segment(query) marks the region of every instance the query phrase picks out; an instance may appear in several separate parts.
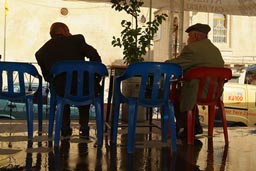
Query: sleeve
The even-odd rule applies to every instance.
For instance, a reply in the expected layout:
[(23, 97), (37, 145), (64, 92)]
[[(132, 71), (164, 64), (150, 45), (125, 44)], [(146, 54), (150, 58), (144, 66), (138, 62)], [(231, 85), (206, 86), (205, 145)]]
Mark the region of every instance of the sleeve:
[(79, 35), (79, 37), (81, 44), (81, 49), (82, 55), (86, 57), (91, 61), (102, 62), (101, 59), (101, 58), (96, 49), (90, 45), (87, 44), (85, 40), (83, 35)]
[(36, 52), (35, 55), (37, 62), (41, 69), (43, 77), (44, 77), (45, 81), (49, 82), (50, 80), (49, 72), (47, 68), (45, 67), (42, 57), (42, 55), (40, 55), (40, 50)]
[(191, 50), (192, 49), (188, 47), (190, 46), (185, 46), (180, 55), (176, 58), (165, 61), (166, 62), (175, 63), (180, 65), (183, 69), (185, 71), (191, 68), (192, 67), (193, 67), (195, 53)]

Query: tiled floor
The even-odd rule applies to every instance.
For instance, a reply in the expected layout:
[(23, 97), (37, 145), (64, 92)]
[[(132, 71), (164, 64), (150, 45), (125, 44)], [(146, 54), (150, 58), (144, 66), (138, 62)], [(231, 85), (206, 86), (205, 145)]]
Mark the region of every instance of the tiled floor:
[[(73, 132), (73, 136), (67, 139), (63, 139), (59, 149), (55, 149), (48, 147), (48, 139), (46, 134), (47, 124), (44, 124), (44, 129), (43, 136), (39, 137), (35, 136), (33, 139), (33, 146), (29, 148), (26, 133), (26, 122), (22, 120), (0, 120), (0, 170), (31, 170), (35, 171), (62, 170), (102, 171), (170, 171), (192, 171), (196, 170), (211, 171), (254, 171), (256, 167), (256, 127), (229, 127), (229, 146), (224, 146), (224, 138), (222, 132), (222, 128), (214, 128), (214, 136), (212, 140), (207, 138), (207, 131), (206, 127), (202, 136), (198, 137), (194, 146), (188, 145), (180, 140), (177, 140), (177, 153), (172, 153), (170, 142), (166, 143), (162, 143), (159, 129), (154, 127), (151, 133), (148, 128), (137, 128), (136, 142), (135, 149), (135, 153), (131, 155), (127, 154), (126, 142), (127, 140), (127, 128), (119, 129), (118, 138), (118, 144), (116, 148), (112, 148), (109, 144), (109, 132), (104, 135), (104, 145), (101, 150), (95, 147), (96, 138), (94, 127), (94, 123), (91, 123), (91, 129), (90, 133), (91, 137), (89, 141), (81, 139), (77, 136), (79, 127), (76, 120), (72, 124), (74, 128)], [(37, 135), (37, 130), (34, 134)]]

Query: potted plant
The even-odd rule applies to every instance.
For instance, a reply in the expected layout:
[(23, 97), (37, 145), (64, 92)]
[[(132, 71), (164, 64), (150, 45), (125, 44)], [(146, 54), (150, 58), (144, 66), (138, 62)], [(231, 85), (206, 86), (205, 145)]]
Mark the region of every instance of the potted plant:
[(141, 8), (144, 3), (140, 0), (111, 0), (112, 4), (112, 8), (119, 12), (124, 11), (133, 18), (133, 22), (125, 20), (120, 21), (123, 28), (121, 32), (121, 37), (117, 37), (113, 36), (112, 46), (117, 47), (123, 48), (123, 59), (125, 64), (128, 65), (132, 63), (144, 61), (143, 55), (146, 55), (147, 51), (152, 44), (151, 43), (161, 24), (165, 19), (166, 21), (167, 14), (156, 15), (154, 20), (146, 22), (144, 26), (139, 26), (138, 21), (139, 23), (139, 17), (141, 12)]
[[(133, 22), (126, 20), (121, 20), (121, 25), (123, 29), (121, 32), (121, 36), (117, 37), (113, 36), (112, 46), (117, 47), (123, 48), (123, 56), (124, 64), (128, 65), (137, 62), (143, 62), (144, 60), (143, 56), (146, 55), (147, 51), (152, 44), (151, 43), (153, 39), (155, 34), (157, 33), (158, 29), (162, 22), (166, 19), (167, 15), (165, 14), (157, 15), (153, 21), (149, 21), (145, 23), (145, 25), (140, 26), (138, 22), (139, 22), (139, 18), (141, 13), (141, 8), (144, 3), (140, 0), (111, 0), (112, 4), (112, 8), (119, 12), (124, 11), (132, 18)], [(125, 96), (136, 97), (138, 94), (138, 92), (133, 90), (137, 90), (140, 83), (140, 78), (132, 78), (127, 80), (122, 83), (122, 92)], [(128, 109), (128, 105), (122, 105), (122, 120), (127, 122)], [(145, 115), (138, 115), (137, 121), (145, 121)], [(145, 108), (139, 107), (139, 113), (145, 113)]]

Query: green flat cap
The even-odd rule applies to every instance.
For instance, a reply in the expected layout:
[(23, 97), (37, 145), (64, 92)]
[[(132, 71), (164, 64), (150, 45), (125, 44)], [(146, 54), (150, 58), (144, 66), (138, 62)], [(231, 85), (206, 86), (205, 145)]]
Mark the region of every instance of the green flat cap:
[(187, 28), (185, 32), (190, 33), (188, 32), (195, 31), (201, 32), (207, 34), (208, 34), (208, 33), (211, 29), (209, 25), (205, 24), (198, 23), (196, 24), (191, 26)]

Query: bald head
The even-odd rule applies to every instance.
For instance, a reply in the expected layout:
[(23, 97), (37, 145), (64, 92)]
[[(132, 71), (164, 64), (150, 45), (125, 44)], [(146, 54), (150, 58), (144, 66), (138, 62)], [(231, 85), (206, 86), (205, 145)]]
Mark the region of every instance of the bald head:
[(50, 28), (50, 36), (53, 37), (56, 35), (60, 35), (59, 34), (66, 36), (70, 36), (71, 35), (69, 31), (69, 29), (67, 25), (61, 22), (56, 22), (52, 24)]

